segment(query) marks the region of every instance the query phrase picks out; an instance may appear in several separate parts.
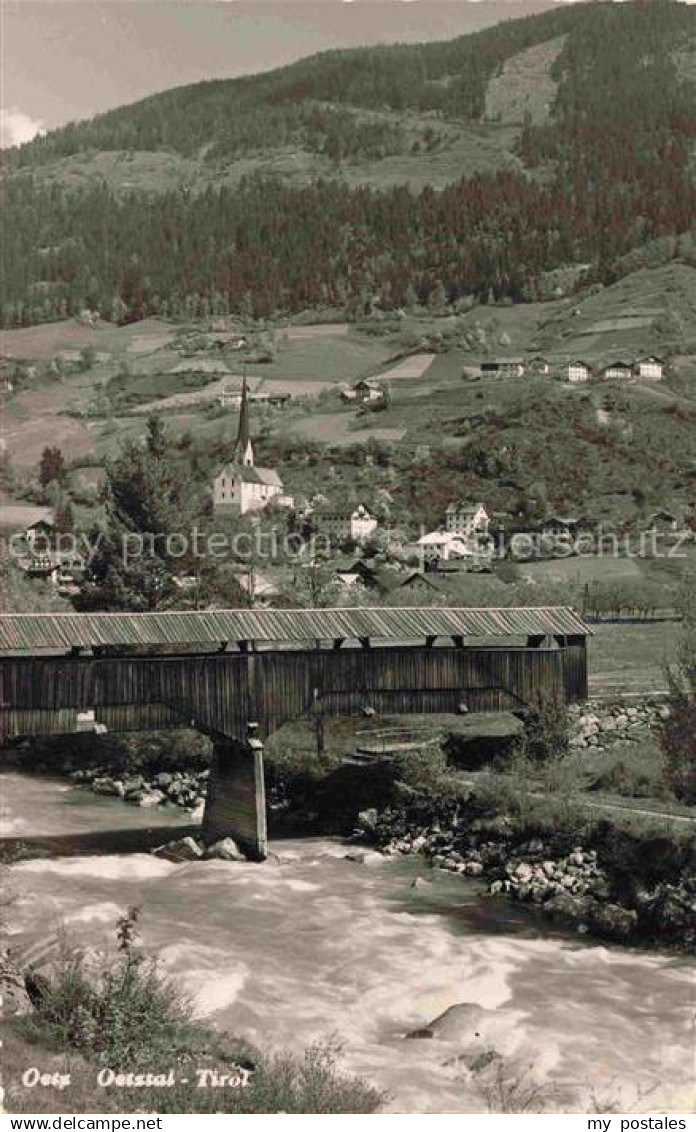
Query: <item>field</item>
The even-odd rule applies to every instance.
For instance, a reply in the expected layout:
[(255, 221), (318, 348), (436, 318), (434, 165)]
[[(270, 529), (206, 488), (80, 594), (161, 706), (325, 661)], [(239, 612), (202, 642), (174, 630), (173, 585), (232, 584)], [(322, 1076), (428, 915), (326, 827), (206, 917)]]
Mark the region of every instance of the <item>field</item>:
[(175, 337), (178, 328), (155, 318), (151, 318), (122, 328), (106, 322), (94, 328), (75, 319), (12, 330), (4, 330), (2, 336), (2, 354), (8, 357), (37, 360), (50, 358), (63, 350), (78, 350), (91, 345), (96, 351), (107, 351), (120, 355), (130, 352), (139, 353), (156, 351)]
[(644, 575), (639, 563), (634, 559), (590, 556), (586, 557), (575, 556), (567, 558), (546, 560), (520, 564), (519, 569), (525, 579), (534, 583), (549, 582), (567, 583), (575, 586), (593, 582), (608, 583), (617, 583), (639, 581)]
[(645, 624), (635, 623), (626, 624), (614, 623), (594, 625), (588, 648), (591, 695), (603, 695), (613, 692), (628, 694), (643, 694), (666, 690), (664, 666), (674, 655), (678, 623), (665, 621)]
[[(365, 443), (369, 440), (390, 441), (400, 441), (406, 434), (406, 429), (400, 428), (383, 427), (381, 423), (381, 415), (357, 419), (354, 411), (338, 411), (334, 413), (314, 413), (310, 416), (295, 419), (289, 427), (289, 432), (294, 436), (318, 441), (335, 446), (342, 446)], [(375, 422), (374, 427), (369, 426), (371, 419)]]

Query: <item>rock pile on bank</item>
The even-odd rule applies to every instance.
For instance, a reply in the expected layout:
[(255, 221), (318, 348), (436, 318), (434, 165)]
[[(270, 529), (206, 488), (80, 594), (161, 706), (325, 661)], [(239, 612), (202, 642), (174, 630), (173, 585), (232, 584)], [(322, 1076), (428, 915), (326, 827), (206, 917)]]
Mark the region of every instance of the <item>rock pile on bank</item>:
[[(696, 945), (696, 875), (685, 873), (673, 883), (663, 883), (653, 888), (638, 889), (634, 908), (618, 903), (612, 892), (612, 880), (608, 863), (602, 864), (598, 850), (579, 845), (561, 855), (542, 839), (516, 841), (511, 825), (499, 817), (490, 821), (473, 820), (466, 831), (435, 826), (388, 840), (381, 847), (386, 856), (424, 854), (435, 868), (484, 881), (490, 895), (506, 895), (512, 899), (538, 907), (543, 914), (556, 921), (574, 925), (580, 933), (590, 932), (601, 937), (625, 941), (644, 935), (658, 937), (690, 946)], [(375, 828), (374, 814), (368, 811), (361, 826), (372, 832)], [(386, 815), (380, 815), (380, 830), (384, 835), (385, 823)]]
[(595, 701), (582, 705), (571, 705), (568, 711), (570, 730), (570, 747), (574, 749), (593, 748), (605, 748), (621, 744), (640, 743), (660, 729), (669, 715), (669, 709), (662, 699), (646, 698), (629, 706), (625, 703), (610, 703)]
[(92, 789), (95, 793), (122, 798), (127, 802), (145, 808), (151, 808), (167, 802), (191, 812), (196, 812), (205, 800), (209, 770), (197, 772), (161, 772), (148, 779), (139, 774), (130, 774), (120, 777), (99, 767), (74, 770), (71, 775), (75, 781)]

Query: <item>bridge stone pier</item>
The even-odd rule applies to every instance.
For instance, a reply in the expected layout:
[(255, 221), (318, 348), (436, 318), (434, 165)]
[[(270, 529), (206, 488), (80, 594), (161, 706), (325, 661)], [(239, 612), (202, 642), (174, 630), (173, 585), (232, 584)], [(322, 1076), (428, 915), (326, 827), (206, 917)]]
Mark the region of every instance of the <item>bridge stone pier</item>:
[(267, 829), (263, 753), (263, 742), (256, 736), (257, 725), (250, 723), (248, 736), (243, 740), (222, 740), (214, 742), (212, 760), (202, 830), (204, 841), (209, 844), (231, 835), (250, 858), (264, 859), (267, 849)]
[(263, 738), (294, 719), (345, 716), (379, 718), (398, 715), (523, 710), (550, 696), (569, 702), (587, 698), (587, 627), (572, 609), (564, 607), (478, 609), (426, 608), (287, 610), (222, 610), (137, 614), (0, 614), (0, 743), (28, 736), (69, 734), (89, 729), (119, 732), (195, 727), (213, 740), (213, 757), (202, 831), (208, 844), (229, 835), (257, 860), (266, 855), (266, 816), (263, 761)]

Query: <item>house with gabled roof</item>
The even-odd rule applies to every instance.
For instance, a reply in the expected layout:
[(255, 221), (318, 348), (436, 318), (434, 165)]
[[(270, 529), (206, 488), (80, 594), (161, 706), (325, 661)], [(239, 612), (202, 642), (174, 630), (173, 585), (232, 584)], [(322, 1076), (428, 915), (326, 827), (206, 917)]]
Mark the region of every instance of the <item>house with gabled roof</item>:
[(480, 367), (482, 375), (493, 375), (503, 377), (520, 377), (524, 375), (525, 371), (525, 363), (523, 358), (515, 357), (499, 357), (482, 361)]
[(662, 380), (664, 373), (664, 363), (661, 358), (653, 356), (637, 359), (634, 364), (634, 376), (641, 380), (657, 381)]
[(600, 377), (604, 380), (630, 380), (633, 376), (633, 362), (625, 358), (619, 358), (604, 365), (600, 371)]
[(560, 364), (560, 373), (562, 378), (572, 383), (583, 383), (590, 380), (593, 374), (592, 368), (586, 360), (578, 359), (565, 361)]
[(454, 502), (447, 507), (445, 515), (445, 525), (448, 532), (467, 537), (478, 536), (487, 537), (489, 532), (490, 519), (487, 512), (482, 504), (473, 505)]
[(358, 543), (365, 541), (378, 528), (378, 520), (372, 515), (363, 503), (355, 505), (325, 504), (317, 509), (314, 515), (317, 532), (334, 539), (338, 542), (349, 540)]
[(551, 364), (546, 357), (539, 355), (535, 355), (527, 360), (526, 365), (527, 372), (533, 375), (547, 376), (550, 372)]

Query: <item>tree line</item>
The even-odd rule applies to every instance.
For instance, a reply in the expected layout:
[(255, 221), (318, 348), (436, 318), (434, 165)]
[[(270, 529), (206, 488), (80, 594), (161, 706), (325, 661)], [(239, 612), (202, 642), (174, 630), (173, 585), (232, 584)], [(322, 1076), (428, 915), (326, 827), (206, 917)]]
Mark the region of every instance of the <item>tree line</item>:
[[(326, 305), (357, 318), (375, 305), (394, 310), (413, 302), (439, 304), (473, 296), (535, 300), (543, 273), (576, 261), (593, 263), (595, 279), (612, 282), (620, 260), (636, 249), (689, 230), (696, 207), (696, 191), (689, 162), (696, 130), (692, 86), (680, 73), (674, 55), (695, 24), (687, 6), (660, 0), (653, 4), (581, 6), (499, 26), (450, 43), (329, 53), (268, 75), (175, 90), (53, 134), (9, 154), (3, 192), (5, 250), (0, 295), (1, 323), (8, 328), (66, 317), (88, 308), (117, 323), (154, 315), (192, 318), (233, 312), (261, 318)], [(565, 32), (568, 38), (554, 68), (559, 85), (554, 111), (546, 125), (525, 124), (519, 139), (520, 168), (466, 177), (438, 192), (398, 186), (382, 191), (326, 178), (302, 187), (258, 175), (195, 193), (185, 188), (156, 194), (139, 191), (115, 193), (104, 184), (70, 190), (32, 170), (50, 158), (93, 148), (163, 149), (225, 151), (227, 133), (250, 121), (249, 143), (276, 145), (301, 129), (306, 147), (324, 149), (337, 159), (363, 152), (387, 152), (402, 145), (398, 128), (356, 118), (350, 107), (431, 110), (456, 119), (480, 116), (487, 80), (513, 52)], [(239, 153), (246, 143), (234, 134), (230, 150)], [(617, 66), (617, 52), (629, 65)]]

